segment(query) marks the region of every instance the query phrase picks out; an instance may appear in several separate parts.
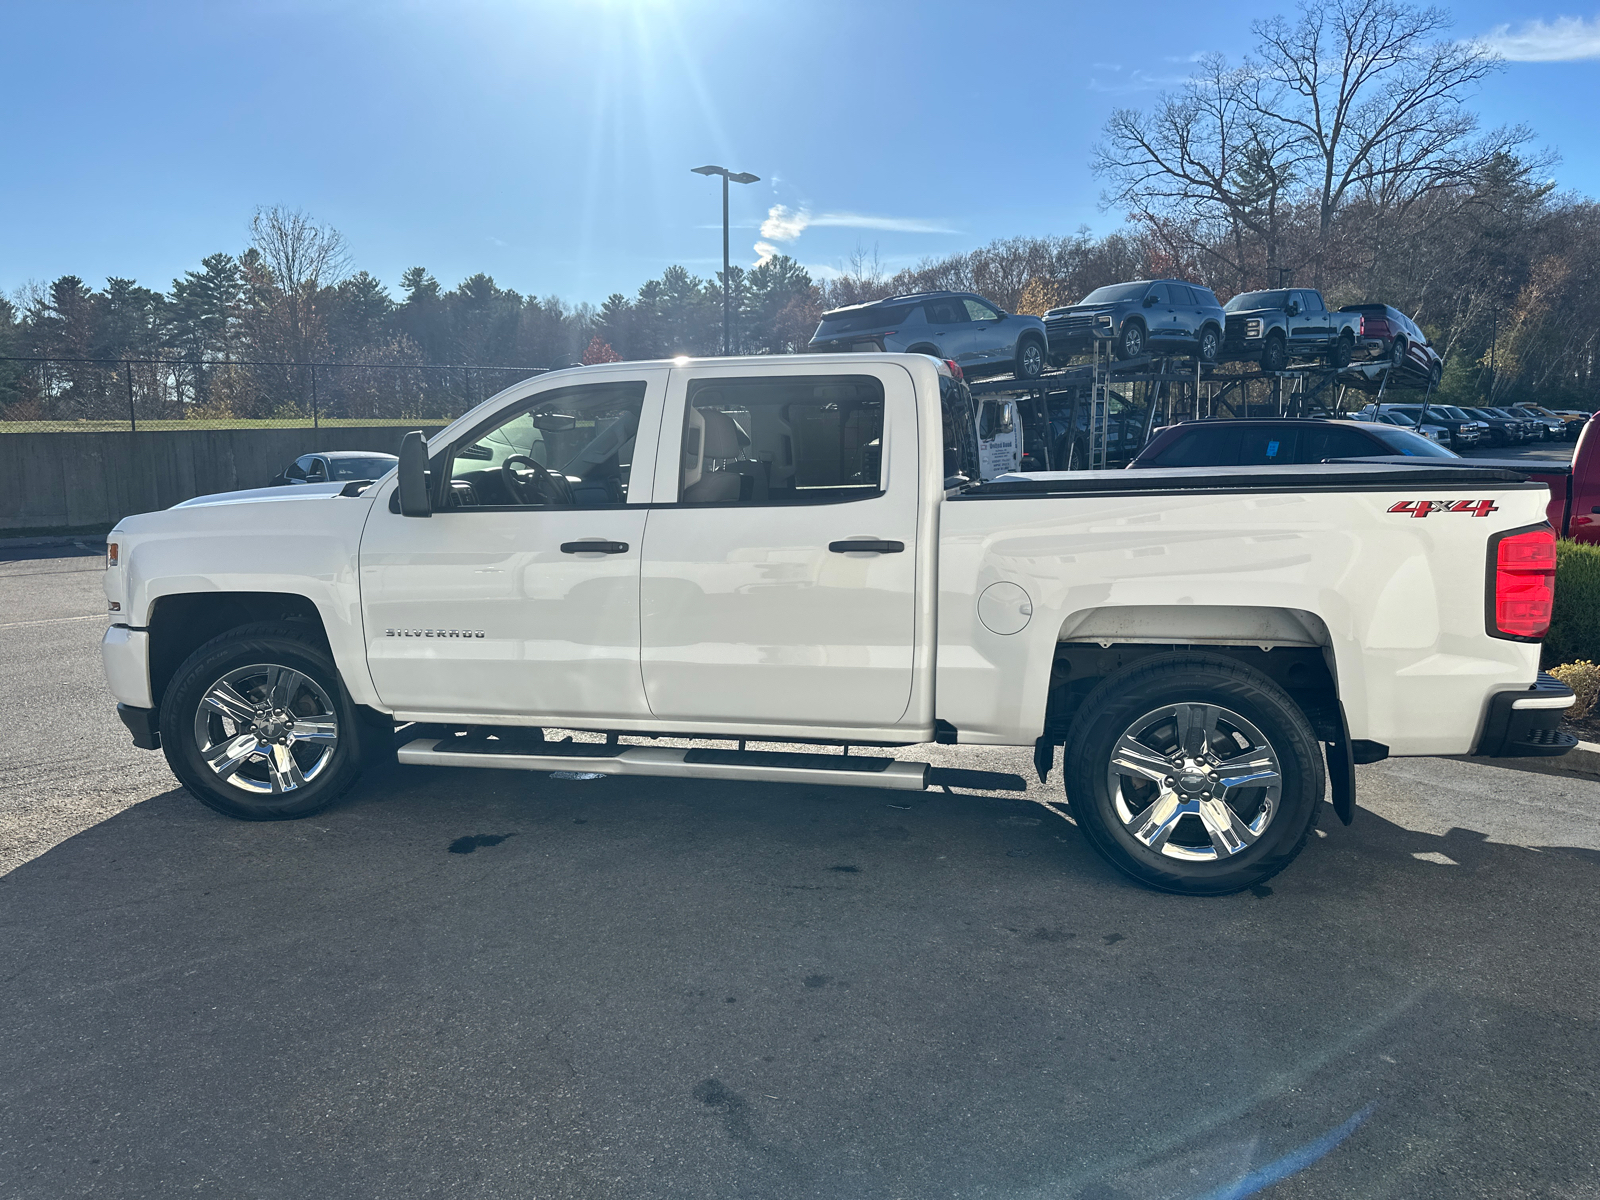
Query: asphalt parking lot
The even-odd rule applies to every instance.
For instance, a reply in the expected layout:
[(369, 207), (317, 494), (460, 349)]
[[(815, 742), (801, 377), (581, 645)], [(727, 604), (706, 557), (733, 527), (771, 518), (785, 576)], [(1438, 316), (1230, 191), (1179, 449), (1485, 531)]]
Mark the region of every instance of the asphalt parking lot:
[[(1359, 769), (1361, 811), (1349, 829), (1331, 817), (1292, 869), (1253, 894), (1199, 901), (1144, 892), (1109, 871), (1052, 808), (1058, 777), (1023, 796), (869, 791), (392, 768), (368, 779), (334, 809), (304, 822), (250, 826), (217, 816), (178, 790), (161, 757), (130, 746), (99, 676), (100, 561), (91, 545), (0, 561), (0, 1197), (988, 1197), (1025, 1198), (1598, 1196), (1600, 784), (1450, 760), (1400, 760)], [(1024, 753), (994, 752), (944, 761), (1027, 773)]]

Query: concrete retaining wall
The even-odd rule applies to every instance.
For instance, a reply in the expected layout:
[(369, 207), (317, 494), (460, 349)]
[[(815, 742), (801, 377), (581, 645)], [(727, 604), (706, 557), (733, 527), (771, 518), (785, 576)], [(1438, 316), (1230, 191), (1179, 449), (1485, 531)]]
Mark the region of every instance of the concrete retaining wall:
[(301, 454), (322, 450), (363, 450), (397, 454), (405, 432), (420, 427), (431, 436), (441, 425), (309, 429), (216, 429), (137, 432), (19, 433), (0, 435), (0, 531), (109, 528), (126, 515), (161, 509), (200, 495), (261, 486)]

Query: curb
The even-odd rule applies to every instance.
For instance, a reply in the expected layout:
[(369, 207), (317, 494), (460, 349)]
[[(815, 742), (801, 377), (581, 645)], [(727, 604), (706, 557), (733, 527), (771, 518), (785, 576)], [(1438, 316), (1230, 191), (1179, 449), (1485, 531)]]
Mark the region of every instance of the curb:
[(1577, 746), (1562, 756), (1521, 758), (1497, 757), (1452, 756), (1458, 761), (1564, 777), (1600, 780), (1600, 744), (1580, 741)]

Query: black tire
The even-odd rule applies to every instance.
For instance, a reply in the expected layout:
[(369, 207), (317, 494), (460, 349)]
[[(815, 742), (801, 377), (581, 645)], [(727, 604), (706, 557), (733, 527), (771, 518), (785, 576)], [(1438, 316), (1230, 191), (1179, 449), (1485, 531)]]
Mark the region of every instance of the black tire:
[(1261, 371), (1269, 373), (1281, 372), (1287, 368), (1288, 360), (1285, 337), (1280, 333), (1275, 332), (1268, 335), (1262, 351), (1260, 363)]
[[(223, 814), (243, 820), (279, 820), (305, 817), (326, 807), (355, 783), (365, 759), (373, 758), (379, 725), (350, 700), (329, 652), (316, 632), (300, 622), (255, 623), (228, 631), (197, 649), (178, 669), (164, 693), (160, 717), (163, 751), (174, 774), (199, 801)], [(231, 675), (239, 678), (235, 694), (252, 706), (259, 728), (213, 707), (200, 709), (208, 694)], [(282, 673), (281, 710), (292, 723), (268, 719), (262, 709), (272, 669), (296, 674), (303, 684)], [(206, 762), (200, 726), (213, 753), (226, 744), (247, 753), (224, 756), (226, 776)], [(310, 724), (306, 718), (331, 716), (333, 743), (326, 744), (328, 720)], [(250, 753), (246, 737), (262, 748)]]
[[(1326, 783), (1324, 760), (1312, 729), (1296, 704), (1265, 675), (1223, 656), (1192, 652), (1155, 655), (1103, 681), (1082, 703), (1064, 754), (1064, 781), (1072, 815), (1091, 846), (1115, 868), (1139, 882), (1161, 891), (1198, 896), (1227, 895), (1261, 883), (1285, 869), (1305, 847), (1320, 814)], [(1210, 715), (1212, 764), (1194, 771), (1173, 762), (1169, 753), (1147, 745), (1180, 733), (1185, 711)], [(1194, 788), (1217, 788), (1231, 760), (1237, 771), (1268, 756), (1276, 760), (1278, 783), (1239, 788), (1220, 800), (1231, 831), (1212, 835), (1205, 822), (1216, 820), (1218, 798)], [(1150, 766), (1120, 774), (1116, 792), (1112, 789), (1113, 760), (1120, 740), (1149, 720), (1158, 733), (1144, 736)], [(1145, 817), (1147, 831), (1160, 816), (1157, 802), (1182, 806), (1149, 841), (1164, 843), (1154, 848), (1133, 834), (1133, 821)], [(1241, 750), (1228, 730), (1238, 730), (1250, 746), (1258, 735), (1267, 751)], [(1144, 777), (1150, 767), (1174, 771), (1166, 780)], [(1198, 737), (1183, 762), (1203, 758)], [(1218, 847), (1232, 839), (1241, 847), (1226, 853)], [(1131, 809), (1149, 798), (1148, 810)], [(1160, 715), (1169, 708), (1178, 714), (1169, 719)], [(1234, 832), (1242, 827), (1252, 840)]]
[(1014, 377), (1020, 379), (1033, 379), (1042, 374), (1046, 363), (1046, 352), (1044, 344), (1036, 337), (1028, 337), (1019, 341), (1014, 364)]
[(1391, 366), (1394, 371), (1402, 374), (1411, 368), (1407, 353), (1407, 341), (1403, 338), (1395, 338), (1391, 345)]
[(1336, 341), (1330, 352), (1328, 363), (1334, 368), (1341, 370), (1349, 365), (1353, 358), (1354, 350), (1354, 338), (1346, 331)]
[(1222, 347), (1222, 333), (1216, 327), (1208, 325), (1202, 329), (1197, 345), (1197, 356), (1202, 363), (1216, 363), (1219, 359)]
[(1434, 363), (1430, 369), (1428, 379), (1428, 386), (1430, 390), (1437, 391), (1442, 377), (1442, 363)]
[(1131, 319), (1125, 322), (1115, 344), (1116, 358), (1127, 360), (1139, 357), (1148, 351), (1147, 333), (1141, 321)]

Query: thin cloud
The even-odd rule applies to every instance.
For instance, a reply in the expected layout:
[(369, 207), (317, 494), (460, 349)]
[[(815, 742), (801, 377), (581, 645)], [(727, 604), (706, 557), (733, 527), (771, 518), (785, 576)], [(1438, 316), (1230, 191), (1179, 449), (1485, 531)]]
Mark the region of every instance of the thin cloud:
[(960, 232), (937, 219), (881, 216), (848, 212), (833, 212), (814, 215), (804, 206), (792, 210), (783, 204), (774, 204), (760, 227), (761, 239), (753, 247), (759, 257), (758, 264), (767, 262), (780, 248), (773, 243), (793, 243), (807, 229), (813, 227), (849, 228), (887, 232), (929, 234), (955, 234)]
[(1548, 22), (1541, 20), (1526, 22), (1514, 32), (1509, 24), (1498, 25), (1477, 41), (1510, 61), (1529, 62), (1575, 61), (1600, 58), (1600, 17), (1587, 20), (1580, 17), (1558, 17)]
[(769, 210), (767, 218), (761, 224), (760, 231), (762, 238), (780, 242), (794, 241), (811, 224), (811, 216), (808, 210), (804, 208), (792, 211), (782, 204), (774, 204)]
[(1105, 84), (1096, 78), (1091, 78), (1087, 86), (1089, 90), (1111, 94), (1122, 94), (1153, 90), (1185, 83), (1189, 81), (1190, 76), (1157, 76), (1141, 70), (1130, 71), (1128, 79)]
[(760, 266), (764, 265), (781, 252), (780, 248), (767, 241), (757, 241), (754, 246), (758, 259), (755, 265)]
[(920, 218), (885, 217), (843, 212), (821, 214), (811, 220), (810, 225), (863, 229), (893, 232), (946, 234), (955, 234), (960, 232), (937, 220)]

